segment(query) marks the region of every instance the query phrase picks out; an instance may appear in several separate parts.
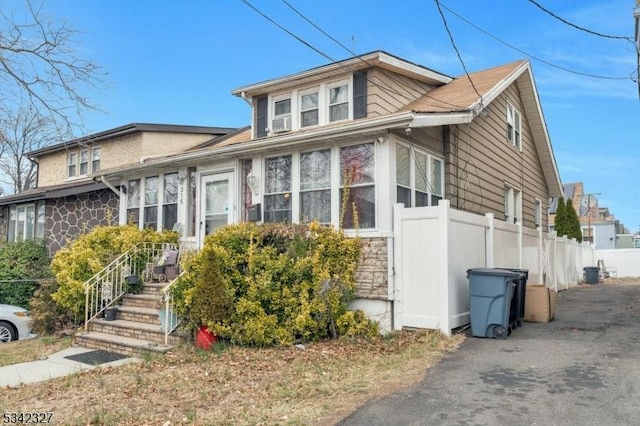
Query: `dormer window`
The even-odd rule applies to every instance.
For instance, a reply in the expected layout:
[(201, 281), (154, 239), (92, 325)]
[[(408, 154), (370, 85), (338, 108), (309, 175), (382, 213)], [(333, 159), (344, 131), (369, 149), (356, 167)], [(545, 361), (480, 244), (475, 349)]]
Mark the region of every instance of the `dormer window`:
[(332, 122), (349, 119), (349, 88), (348, 84), (338, 86), (329, 88), (329, 121)]
[(311, 93), (303, 94), (300, 99), (300, 127), (304, 127), (313, 126), (319, 124), (319, 95), (317, 91)]
[(274, 102), (274, 116), (272, 124), (272, 130), (275, 132), (291, 130), (291, 98), (286, 98)]

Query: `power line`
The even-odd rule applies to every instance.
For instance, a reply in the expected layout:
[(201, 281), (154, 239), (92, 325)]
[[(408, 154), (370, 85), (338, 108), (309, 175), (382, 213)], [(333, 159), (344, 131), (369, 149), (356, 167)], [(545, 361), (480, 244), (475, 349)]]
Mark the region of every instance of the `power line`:
[[(288, 7), (303, 19), (323, 34), (340, 46), (349, 53), (355, 56), (355, 51), (348, 48), (346, 46), (330, 35), (293, 6), (286, 0), (282, 0)], [(383, 90), (388, 94), (394, 94), (402, 96), (403, 94), (384, 85), (371, 80), (370, 81), (371, 84)], [(447, 102), (429, 95), (425, 94), (429, 98), (446, 105), (460, 109), (465, 109), (465, 107)], [(374, 66), (363, 58), (359, 56), (356, 58), (358, 59), (366, 64), (370, 67)], [(402, 86), (402, 82), (400, 82), (392, 75), (387, 75), (390, 79)]]
[[(296, 35), (254, 6), (247, 0), (243, 0), (241, 1), (257, 13), (286, 33), (332, 62), (354, 73), (354, 70), (347, 66), (335, 60), (300, 37)], [(404, 95), (390, 88), (370, 80), (369, 81), (370, 83), (383, 90), (388, 94), (392, 93), (394, 94), (403, 96)], [(425, 94), (424, 96), (426, 96), (440, 103), (459, 109), (467, 109), (467, 107), (460, 106)], [(373, 66), (361, 57), (357, 58), (370, 66)], [(302, 14), (296, 10), (289, 4), (287, 5), (298, 14), (302, 16)], [(349, 53), (353, 54), (349, 49), (343, 46)], [(308, 22), (311, 23), (307, 18), (303, 18)], [(315, 27), (319, 29), (319, 27), (312, 23)]]
[(527, 0), (531, 3), (544, 12), (548, 14), (554, 18), (572, 27), (579, 30), (593, 35), (605, 38), (625, 40), (633, 42), (633, 38), (624, 36), (609, 35), (593, 31), (577, 25), (570, 22), (564, 19), (543, 6), (534, 0)]
[(436, 5), (439, 13), (441, 17), (446, 31), (453, 47), (462, 66), (464, 71), (472, 86), (475, 92), (480, 98), (482, 104), (482, 97), (476, 87), (471, 78), (464, 62), (454, 40), (451, 32), (449, 28), (445, 17), (440, 5), (439, 0), (435, 0)]
[(486, 31), (454, 11), (440, 2), (441, 7), (460, 19), (477, 30), (490, 37), (502, 44), (525, 55), (530, 58), (552, 67), (566, 72), (591, 78), (609, 80), (625, 80), (629, 79), (633, 81), (632, 74), (626, 77), (618, 77), (598, 75), (573, 70), (550, 62), (533, 55), (509, 43), (502, 40), (496, 36)]

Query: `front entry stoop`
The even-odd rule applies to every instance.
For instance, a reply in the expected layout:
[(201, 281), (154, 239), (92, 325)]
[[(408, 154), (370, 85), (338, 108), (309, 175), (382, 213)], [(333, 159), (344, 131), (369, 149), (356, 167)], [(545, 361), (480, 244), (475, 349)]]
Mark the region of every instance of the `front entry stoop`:
[(156, 288), (144, 289), (147, 284), (143, 284), (143, 294), (126, 294), (123, 298), (123, 304), (117, 307), (117, 313), (114, 321), (101, 318), (96, 318), (90, 321), (88, 331), (77, 332), (74, 339), (77, 345), (88, 348), (99, 349), (130, 356), (137, 356), (146, 353), (165, 353), (169, 351), (175, 346), (186, 340), (175, 332), (169, 335), (168, 345), (164, 344), (165, 333), (162, 329), (158, 311), (163, 305), (161, 295), (156, 292)]

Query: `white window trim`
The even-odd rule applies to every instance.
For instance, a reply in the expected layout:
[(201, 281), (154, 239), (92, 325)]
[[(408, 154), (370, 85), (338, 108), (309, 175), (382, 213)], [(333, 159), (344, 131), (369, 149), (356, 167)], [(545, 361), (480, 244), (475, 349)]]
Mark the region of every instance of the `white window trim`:
[[(513, 128), (513, 139), (509, 138), (509, 134), (507, 135), (510, 143), (515, 147), (521, 151), (522, 151), (522, 114), (511, 102), (507, 102), (507, 110), (506, 114), (507, 122), (507, 126), (511, 125)], [(517, 133), (518, 137), (515, 137)]]
[[(300, 154), (307, 152), (322, 150), (331, 150), (331, 225), (339, 229), (340, 211), (340, 190), (342, 186), (340, 179), (340, 149), (346, 147), (367, 144), (372, 144), (374, 152), (374, 171), (373, 182), (365, 184), (354, 185), (353, 187), (366, 186), (374, 186), (374, 193), (375, 213), (374, 217), (375, 227), (371, 228), (347, 229), (343, 230), (349, 235), (353, 235), (362, 233), (369, 234), (376, 232), (380, 227), (378, 191), (380, 190), (378, 180), (379, 154), (377, 144), (367, 139), (348, 143), (327, 145), (321, 145), (313, 147), (307, 147), (303, 150), (278, 151), (268, 155), (260, 156), (261, 166), (265, 167), (265, 161), (269, 158), (291, 155), (292, 157), (291, 195), (292, 199), (292, 223), (301, 223), (300, 218)], [(264, 196), (269, 194), (265, 194), (266, 184), (266, 176), (263, 169), (263, 175), (261, 181), (263, 189), (258, 201), (254, 199), (254, 202), (258, 202), (262, 203), (264, 209)]]
[[(323, 90), (326, 98), (324, 110), (326, 115), (324, 124), (330, 124), (337, 123), (353, 119), (353, 85), (352, 78), (330, 82), (332, 83), (327, 84), (325, 89)], [(340, 87), (341, 86), (347, 86), (347, 118), (340, 120), (330, 121), (330, 104), (329, 93), (332, 88)]]
[[(300, 90), (297, 95), (299, 108), (296, 108), (297, 116), (296, 122), (297, 126), (301, 129), (310, 129), (318, 126), (324, 121), (324, 117), (322, 111), (321, 105), (323, 104), (322, 97), (322, 93), (319, 85), (315, 87), (302, 90)], [(310, 109), (303, 111), (302, 108), (302, 97), (306, 95), (312, 94), (313, 93), (318, 93), (318, 103), (317, 107), (318, 115), (318, 123), (304, 127), (302, 127), (302, 113), (308, 111), (313, 111)]]
[(504, 191), (504, 208), (505, 222), (510, 223), (522, 223), (522, 194), (521, 190), (505, 182)]
[[(411, 199), (412, 207), (416, 206), (416, 175), (417, 171), (415, 153), (418, 153), (426, 156), (426, 165), (425, 176), (427, 183), (428, 205), (432, 207), (431, 200), (433, 196), (438, 196), (444, 199), (444, 167), (441, 167), (440, 176), (441, 187), (438, 189), (442, 192), (438, 194), (431, 191), (435, 189), (433, 182), (430, 179), (432, 175), (432, 159), (435, 159), (439, 161), (444, 165), (444, 159), (426, 150), (416, 147), (412, 144), (400, 142), (399, 141), (395, 143), (409, 149), (410, 177), (410, 181)], [(400, 186), (407, 188), (406, 186), (398, 184), (397, 180), (397, 158), (394, 152), (394, 172), (393, 170), (394, 188)], [(394, 196), (397, 203), (397, 190)]]
[(534, 198), (534, 225), (536, 228), (542, 226), (542, 203), (540, 199), (536, 198)]
[[(130, 181), (139, 180), (140, 182), (139, 192), (138, 219), (138, 225), (139, 229), (144, 229), (144, 211), (145, 207), (157, 206), (157, 217), (155, 230), (161, 231), (164, 221), (164, 212), (163, 208), (165, 204), (164, 201), (164, 176), (170, 174), (176, 173), (178, 171), (169, 171), (167, 172), (160, 173), (153, 175), (132, 177), (124, 182), (124, 184), (128, 189), (128, 184)], [(153, 205), (147, 205), (145, 202), (145, 196), (147, 179), (158, 177), (158, 188), (157, 203)], [(128, 212), (129, 208), (128, 203), (128, 196), (124, 196), (122, 199), (125, 206), (124, 210), (124, 224), (126, 224), (128, 220)], [(180, 186), (183, 184), (178, 180), (179, 191), (178, 200), (176, 203), (168, 203), (170, 204), (178, 204), (178, 215), (177, 220), (180, 221), (180, 205), (182, 204), (180, 200)]]
[[(276, 93), (269, 95), (268, 100), (268, 133), (272, 135), (277, 133), (273, 131), (273, 119), (279, 117), (275, 115), (275, 103), (287, 99), (291, 100), (291, 131), (313, 128), (319, 126), (353, 120), (353, 75), (348, 78), (344, 78), (323, 83), (299, 89)], [(348, 113), (348, 117), (343, 120), (329, 122), (329, 89), (336, 87), (343, 86), (346, 85), (348, 92), (347, 97)], [(318, 124), (314, 126), (301, 127), (301, 96), (306, 94), (318, 92)]]

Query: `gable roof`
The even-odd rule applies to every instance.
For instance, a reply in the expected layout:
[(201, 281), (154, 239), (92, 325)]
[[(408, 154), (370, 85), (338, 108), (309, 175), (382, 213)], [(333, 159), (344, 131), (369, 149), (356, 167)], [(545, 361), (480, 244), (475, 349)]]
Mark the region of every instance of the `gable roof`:
[(517, 82), (522, 97), (523, 107), (531, 129), (534, 142), (549, 189), (549, 195), (554, 198), (563, 194), (560, 177), (534, 79), (529, 61), (522, 60), (470, 74), (470, 79), (466, 74), (456, 78), (446, 85), (439, 87), (399, 110), (401, 112), (410, 112), (415, 115), (411, 126), (421, 127), (426, 126), (470, 123), (482, 110), (512, 84)]
[(176, 133), (199, 134), (205, 134), (223, 136), (237, 129), (233, 128), (183, 125), (143, 123), (132, 123), (89, 135), (81, 137), (57, 144), (48, 146), (24, 154), (30, 158), (37, 158), (49, 154), (75, 147), (84, 144), (97, 142), (142, 132), (155, 132)]
[(261, 82), (238, 88), (232, 91), (232, 95), (244, 97), (253, 97), (282, 89), (294, 85), (300, 85), (312, 81), (347, 72), (352, 72), (373, 67), (383, 68), (405, 76), (437, 86), (450, 82), (452, 78), (443, 74), (380, 50), (367, 53), (350, 58), (314, 68), (298, 73)]

